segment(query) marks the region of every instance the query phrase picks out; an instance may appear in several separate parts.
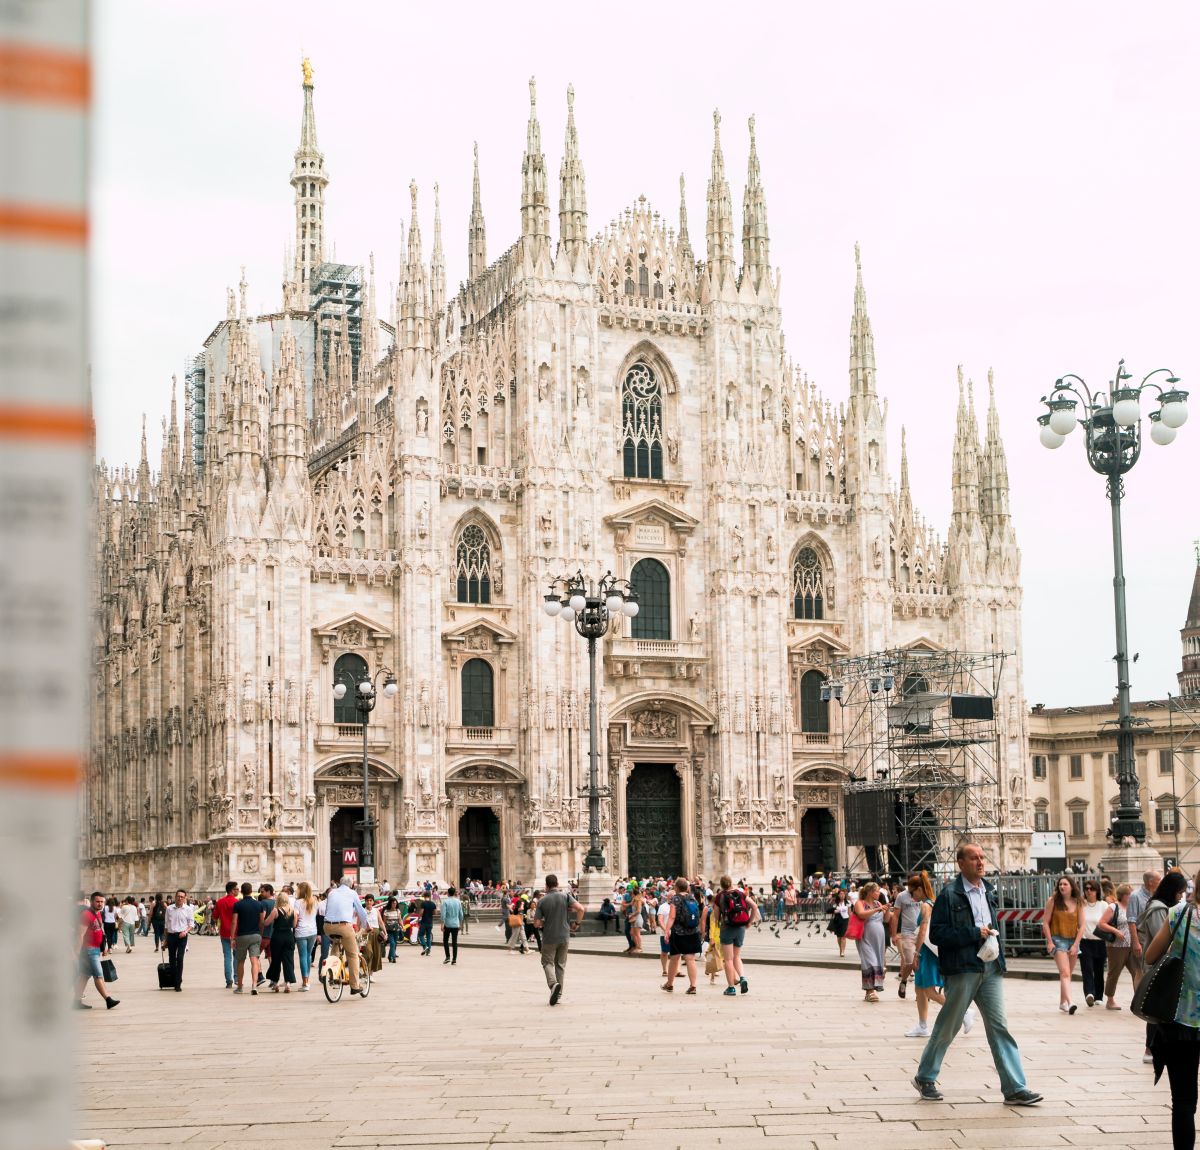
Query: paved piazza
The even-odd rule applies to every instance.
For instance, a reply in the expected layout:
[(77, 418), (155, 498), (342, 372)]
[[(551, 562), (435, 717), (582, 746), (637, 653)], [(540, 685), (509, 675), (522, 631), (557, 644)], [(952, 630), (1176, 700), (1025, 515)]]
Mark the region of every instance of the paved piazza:
[(118, 955), (120, 1008), (79, 1015), (81, 1107), (77, 1136), (105, 1139), (111, 1148), (183, 1145), (193, 1150), (273, 1145), (299, 1150), (417, 1145), (473, 1147), (539, 1142), (596, 1147), (696, 1148), (719, 1146), (830, 1150), (863, 1145), (889, 1150), (983, 1147), (1157, 1147), (1169, 1145), (1169, 1092), (1141, 1062), (1140, 1024), (1128, 1014), (1083, 1009), (1072, 1019), (1056, 1012), (1053, 982), (1009, 978), (1006, 989), (1011, 1026), (1021, 1045), (1030, 1085), (1046, 1095), (1045, 1104), (1026, 1110), (1003, 1107), (981, 1027), (955, 1042), (942, 1075), (943, 1104), (918, 1103), (909, 1082), (923, 1043), (899, 1037), (916, 1019), (912, 1002), (862, 1003), (855, 962), (838, 971), (800, 963), (748, 965), (751, 994), (728, 1000), (705, 980), (696, 998), (659, 991), (658, 960), (578, 953), (571, 956), (563, 1002), (550, 1009), (537, 956), (515, 957), (492, 946), (463, 948), (457, 967), (443, 966), (438, 948), (426, 961), (409, 946), (373, 985), (370, 999), (328, 1004), (321, 993), (235, 996), (221, 988), (221, 957), (216, 939), (198, 938), (190, 946), (183, 994), (156, 991), (153, 949), (143, 941), (132, 956)]

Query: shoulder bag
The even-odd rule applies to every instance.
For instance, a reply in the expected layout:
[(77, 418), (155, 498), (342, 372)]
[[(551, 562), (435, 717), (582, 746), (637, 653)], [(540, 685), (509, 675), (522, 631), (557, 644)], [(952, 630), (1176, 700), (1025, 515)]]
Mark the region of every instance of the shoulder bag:
[[(1164, 1024), (1174, 1023), (1182, 988), (1193, 907), (1189, 906), (1186, 913), (1178, 916), (1172, 929), (1167, 951), (1144, 975), (1136, 990), (1130, 1009), (1135, 1016), (1149, 1023)], [(1185, 927), (1183, 947), (1180, 957), (1171, 953), (1176, 933), (1185, 916), (1187, 920)]]
[(863, 937), (865, 926), (865, 920), (859, 917), (852, 908), (846, 930), (845, 937), (852, 940), (858, 940)]

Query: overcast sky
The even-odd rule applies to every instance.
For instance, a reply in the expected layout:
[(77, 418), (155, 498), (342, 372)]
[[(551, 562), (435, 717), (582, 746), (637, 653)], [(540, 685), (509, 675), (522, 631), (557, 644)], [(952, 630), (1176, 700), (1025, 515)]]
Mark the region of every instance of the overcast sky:
[(479, 141), (489, 254), (495, 258), (516, 238), (529, 76), (534, 74), (555, 214), (567, 84), (573, 82), (592, 231), (642, 194), (674, 221), (680, 172), (686, 173), (692, 244), (703, 252), (713, 107), (718, 107), (738, 229), (748, 144), (745, 119), (754, 112), (769, 213), (772, 263), (781, 268), (787, 350), (835, 404), (845, 399), (854, 242), (860, 242), (895, 475), (901, 423), (906, 424), (915, 501), (945, 538), (959, 362), (985, 402), (987, 368), (994, 367), (1023, 561), (1026, 697), (1052, 706), (1101, 702), (1114, 695), (1111, 539), (1103, 479), (1088, 469), (1078, 434), (1054, 454), (1037, 443), (1038, 398), (1067, 370), (1103, 388), (1123, 355), (1136, 378), (1167, 364), (1196, 392), (1196, 415), (1168, 449), (1149, 445), (1127, 481), (1125, 529), (1134, 697), (1161, 697), (1173, 689), (1200, 525), (1200, 368), (1197, 204), (1200, 91), (1198, 7), (1189, 4), (803, 4), (769, 22), (759, 8), (730, 5), (465, 5), (99, 1), (95, 11), (96, 96), (93, 147), (93, 378), (100, 454), (111, 463), (136, 463), (141, 412), (149, 413), (152, 462), (171, 381), (225, 313), (225, 293), (245, 265), (254, 310), (278, 309), (285, 247), (292, 237), (291, 165), (301, 119), (300, 56), (313, 58), (318, 131), (329, 174), (326, 238), (343, 262), (363, 263), (373, 251), (384, 296), (399, 264), (399, 220), (408, 221), (410, 178), (419, 182), (426, 259), (432, 239), (432, 184), (440, 183), (449, 288), (465, 276), (472, 142)]

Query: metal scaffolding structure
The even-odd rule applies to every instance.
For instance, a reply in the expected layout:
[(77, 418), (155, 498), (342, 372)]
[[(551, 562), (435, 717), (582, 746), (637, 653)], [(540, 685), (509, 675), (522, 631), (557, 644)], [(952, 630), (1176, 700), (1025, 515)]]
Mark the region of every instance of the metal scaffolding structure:
[[(1200, 695), (1179, 696), (1169, 695), (1166, 701), (1167, 723), (1171, 761), (1171, 786), (1175, 801), (1174, 859), (1189, 877), (1200, 867), (1200, 776), (1196, 759), (1200, 741)], [(1167, 836), (1159, 834), (1160, 850)]]
[[(822, 696), (838, 702), (843, 710), (843, 757), (850, 780), (845, 784), (847, 847), (860, 849), (847, 860), (851, 870), (900, 873), (923, 869), (942, 876), (951, 872), (958, 842), (972, 834), (997, 831), (1003, 820), (996, 702), (1006, 655), (1001, 653), (897, 649), (834, 661)], [(852, 810), (866, 814), (855, 828)]]

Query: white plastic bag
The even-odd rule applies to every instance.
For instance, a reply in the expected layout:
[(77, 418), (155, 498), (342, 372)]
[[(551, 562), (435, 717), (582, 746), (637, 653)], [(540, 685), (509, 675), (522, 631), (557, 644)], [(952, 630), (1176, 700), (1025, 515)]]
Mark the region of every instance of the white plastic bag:
[(983, 963), (994, 961), (999, 957), (1000, 951), (998, 936), (994, 934), (990, 934), (985, 940), (977, 952), (977, 956)]

